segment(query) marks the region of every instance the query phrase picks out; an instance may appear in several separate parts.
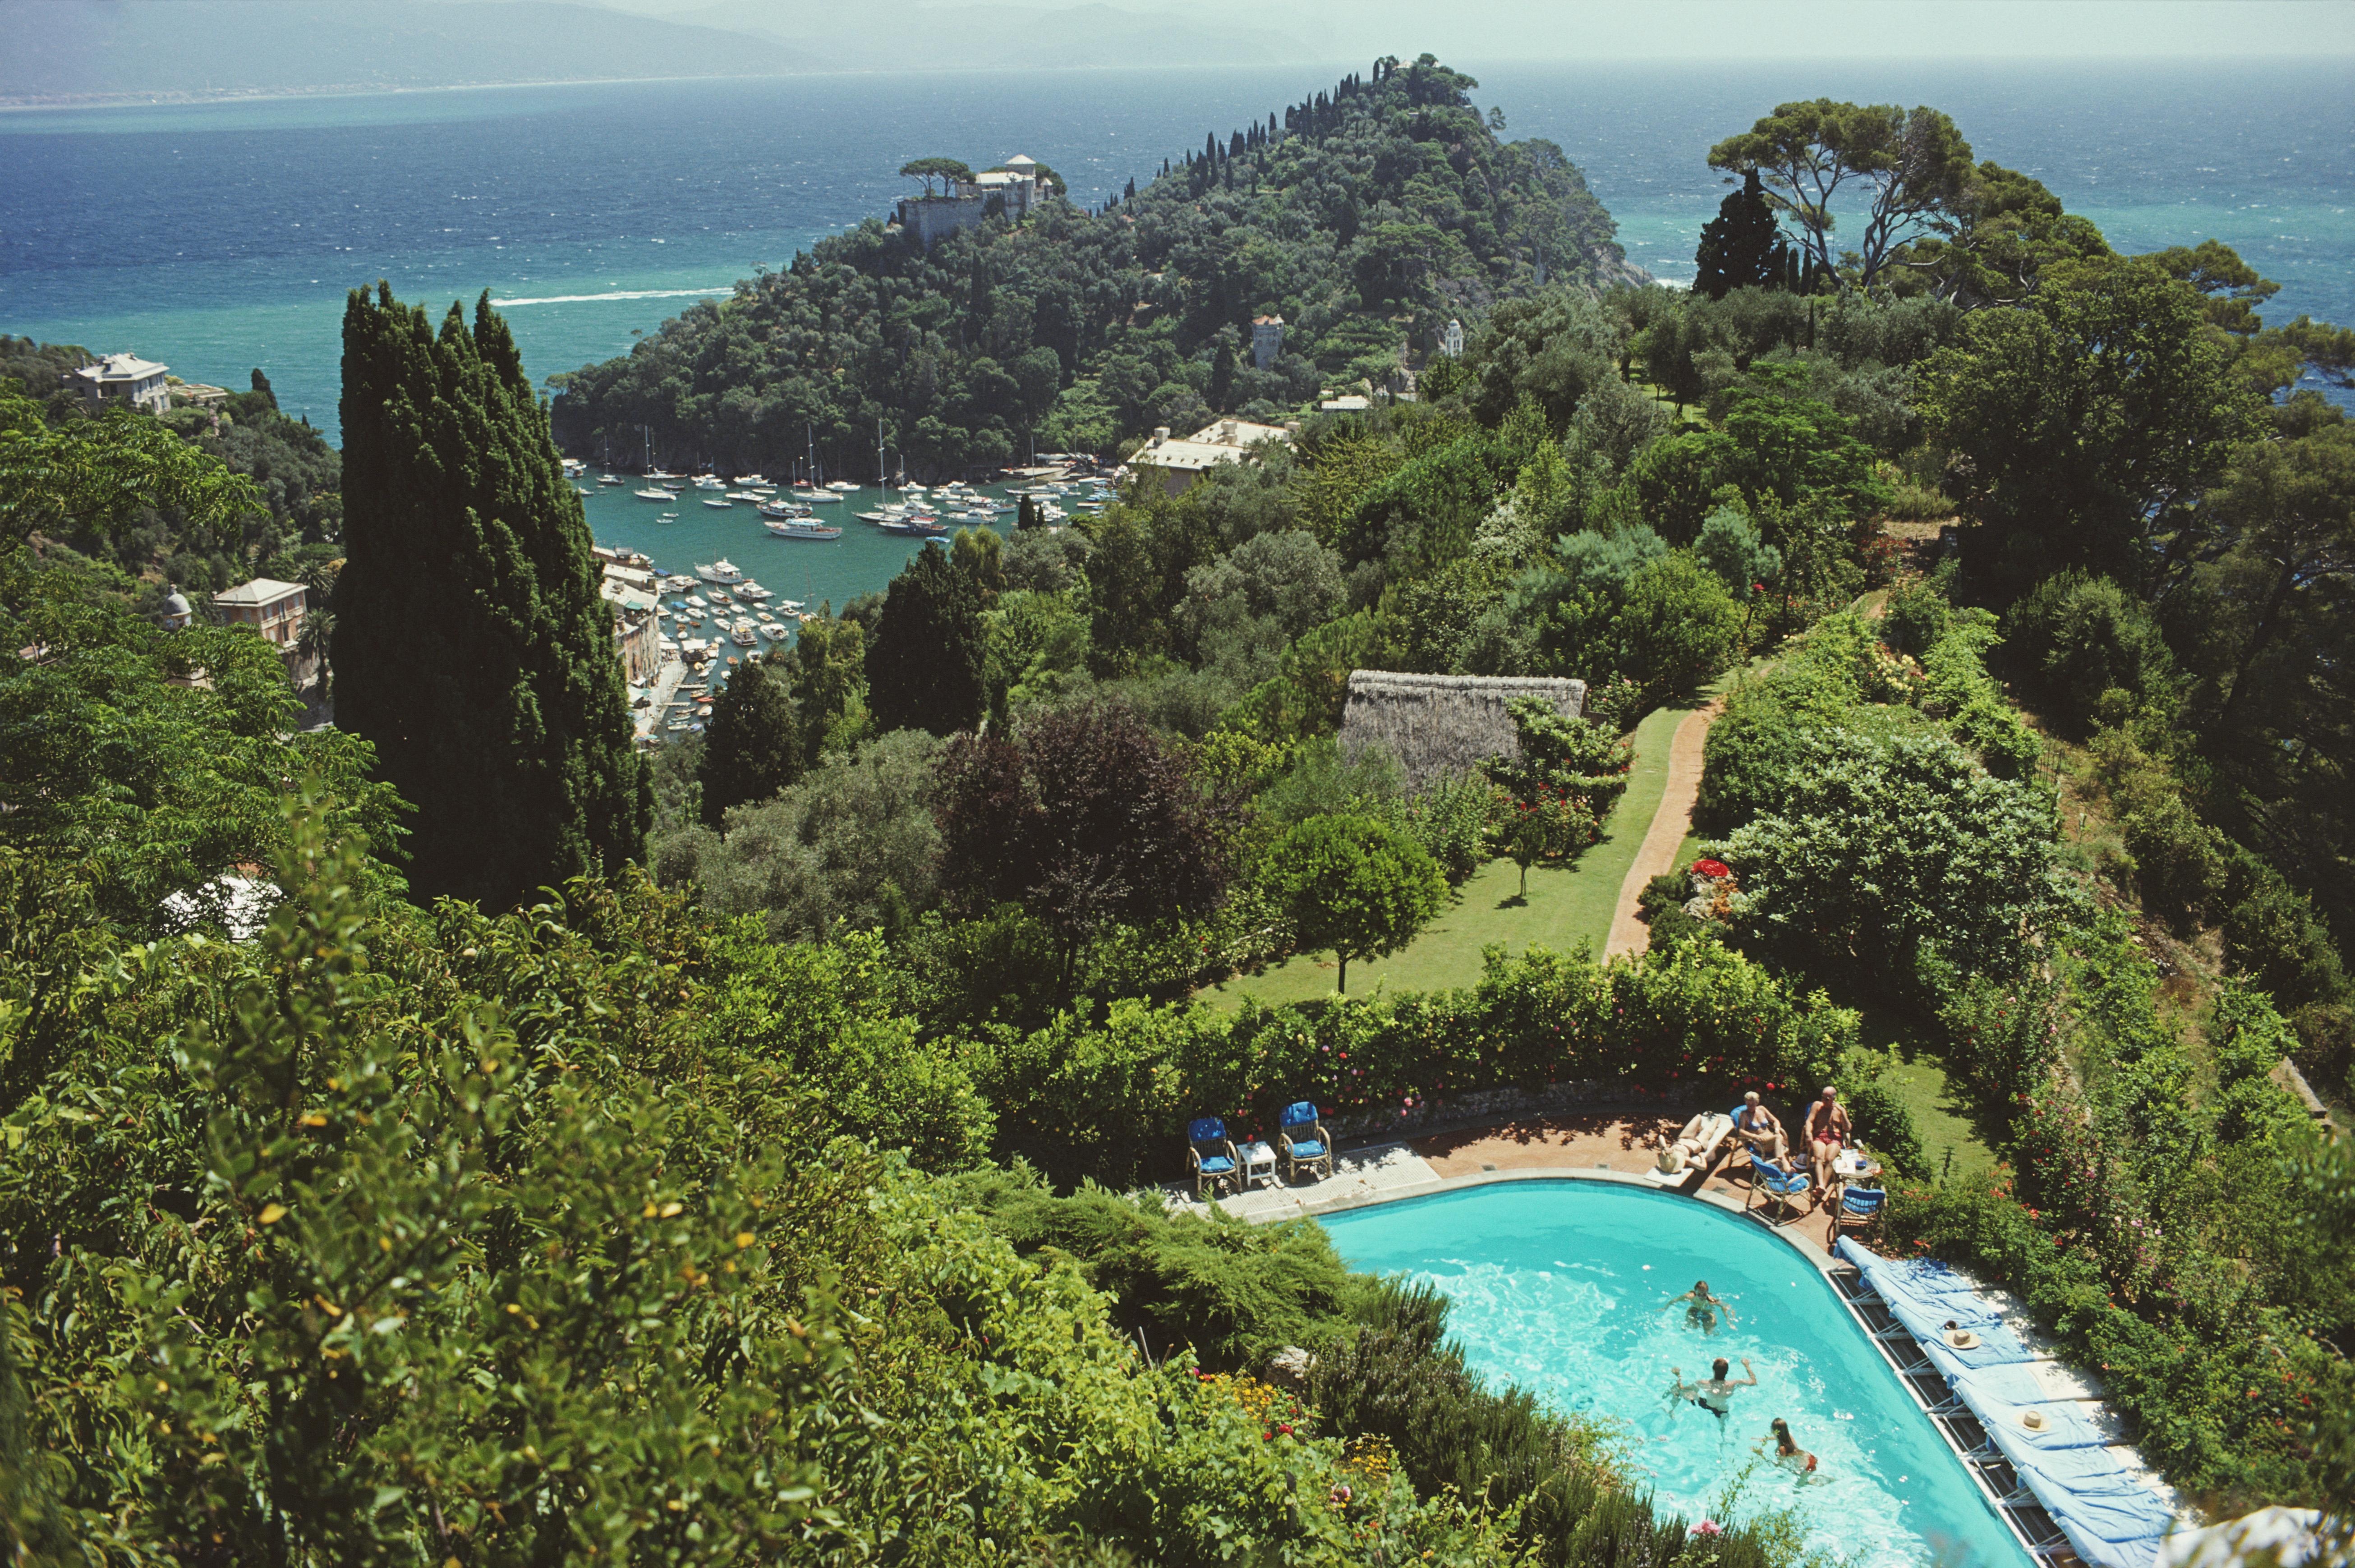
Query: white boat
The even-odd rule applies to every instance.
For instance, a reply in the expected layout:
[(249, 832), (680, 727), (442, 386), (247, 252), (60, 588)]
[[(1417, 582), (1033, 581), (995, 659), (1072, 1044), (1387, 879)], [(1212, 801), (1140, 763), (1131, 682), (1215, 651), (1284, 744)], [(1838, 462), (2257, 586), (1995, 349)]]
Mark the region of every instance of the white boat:
[(675, 512), (665, 512), (658, 515), (657, 521), (662, 522), (676, 522), (678, 518), (678, 514)]
[(757, 645), (758, 638), (754, 624), (750, 619), (741, 619), (732, 625), (730, 634), (731, 641), (738, 646), (750, 647)]
[(829, 488), (803, 493), (802, 499), (811, 504), (837, 504), (844, 499), (843, 495)]
[(712, 475), (697, 475), (692, 482), (696, 488), (707, 490), (724, 490), (726, 486), (723, 481)]
[(839, 494), (845, 494), (856, 491), (859, 486), (852, 482), (843, 481), (834, 481), (823, 487), (827, 490)]
[(687, 604), (699, 611), (708, 607), (706, 599), (698, 594), (689, 594), (685, 601)]
[(732, 502), (724, 496), (704, 498), (701, 504), (708, 508), (719, 509), (732, 509)]
[(649, 487), (634, 492), (636, 498), (643, 501), (660, 502), (668, 502), (674, 498), (673, 494), (664, 489)]
[(838, 539), (844, 531), (839, 527), (825, 525), (805, 517), (782, 519), (763, 519), (763, 527), (774, 536), (782, 539), (817, 541)]
[(765, 502), (767, 497), (758, 492), (740, 490), (727, 492), (727, 498), (732, 501), (741, 501), (757, 505)]
[(758, 474), (738, 476), (731, 482), (740, 488), (751, 488), (766, 486), (769, 483), (763, 476)]
[(743, 579), (742, 571), (723, 558), (715, 563), (698, 564), (696, 569), (698, 577), (706, 583), (730, 585), (741, 582)]
[(748, 579), (735, 590), (735, 597), (740, 601), (757, 604), (773, 597), (772, 591)]
[(763, 500), (757, 508), (762, 517), (782, 519), (808, 516), (806, 507), (798, 503), (772, 500)]
[(598, 482), (601, 486), (616, 486), (623, 485), (625, 481), (617, 475), (608, 474), (601, 476)]

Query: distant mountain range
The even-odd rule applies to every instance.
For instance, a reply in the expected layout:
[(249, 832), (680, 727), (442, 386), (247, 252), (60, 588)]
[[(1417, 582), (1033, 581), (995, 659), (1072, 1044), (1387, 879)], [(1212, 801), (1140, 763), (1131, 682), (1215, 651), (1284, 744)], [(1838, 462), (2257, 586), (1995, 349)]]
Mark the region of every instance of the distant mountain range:
[(1071, 7), (891, 4), (848, 7), (797, 0), (640, 0), (623, 8), (544, 0), (14, 0), (0, 4), (0, 104), (201, 98), (620, 79), (764, 76), (823, 70), (1047, 68), (1059, 66), (1285, 64), (1315, 58), (1300, 40), (1217, 13), (1149, 16), (1093, 3)]

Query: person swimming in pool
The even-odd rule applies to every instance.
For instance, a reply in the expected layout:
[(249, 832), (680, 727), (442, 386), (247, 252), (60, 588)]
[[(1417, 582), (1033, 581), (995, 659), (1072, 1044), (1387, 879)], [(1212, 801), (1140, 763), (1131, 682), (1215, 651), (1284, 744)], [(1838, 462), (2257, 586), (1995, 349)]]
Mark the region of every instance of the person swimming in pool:
[(1687, 1321), (1689, 1326), (1700, 1328), (1705, 1334), (1713, 1334), (1717, 1325), (1717, 1315), (1721, 1311), (1732, 1327), (1738, 1319), (1730, 1304), (1711, 1295), (1706, 1280), (1700, 1280), (1691, 1290), (1671, 1299), (1665, 1307), (1671, 1308), (1679, 1302), (1688, 1303)]
[(1817, 1456), (1799, 1448), (1785, 1420), (1778, 1417), (1770, 1424), (1770, 1437), (1754, 1446), (1762, 1451), (1770, 1440), (1774, 1445), (1774, 1463), (1791, 1471), (1799, 1485), (1828, 1478), (1819, 1475)]
[(1710, 1412), (1722, 1423), (1730, 1413), (1730, 1402), (1732, 1392), (1741, 1388), (1756, 1386), (1758, 1381), (1746, 1357), (1742, 1361), (1746, 1376), (1739, 1381), (1729, 1379), (1730, 1367), (1726, 1358), (1717, 1358), (1712, 1364), (1712, 1377), (1697, 1383), (1686, 1384), (1682, 1380), (1680, 1368), (1671, 1367), (1675, 1381), (1669, 1393), (1672, 1398), (1684, 1399)]

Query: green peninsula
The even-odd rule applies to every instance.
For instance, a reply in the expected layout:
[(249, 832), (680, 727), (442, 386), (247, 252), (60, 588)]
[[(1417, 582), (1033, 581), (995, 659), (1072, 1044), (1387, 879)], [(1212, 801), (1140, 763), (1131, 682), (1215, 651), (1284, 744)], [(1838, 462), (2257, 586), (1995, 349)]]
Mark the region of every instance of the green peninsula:
[[(879, 432), (912, 472), (938, 475), (1003, 464), (1032, 450), (1098, 450), (1157, 425), (1190, 431), (1215, 411), (1273, 414), (1337, 383), (1385, 383), (1437, 347), (1449, 324), (1549, 284), (1646, 282), (1614, 240), (1614, 223), (1558, 146), (1544, 141), (1505, 142), (1501, 113), (1473, 107), (1475, 80), (1424, 55), (1409, 66), (1389, 58), (1263, 122), (1218, 136), (1095, 214), (1048, 194), (1019, 222), (996, 216), (924, 248), (911, 232), (878, 219), (820, 242), (784, 270), (740, 283), (731, 299), (698, 304), (621, 357), (555, 379), (554, 432), (568, 450), (641, 450), (644, 425), (663, 461), (778, 473), (814, 446), (828, 474), (872, 469)], [(1254, 321), (1281, 317), (1280, 347), (1254, 354)]]

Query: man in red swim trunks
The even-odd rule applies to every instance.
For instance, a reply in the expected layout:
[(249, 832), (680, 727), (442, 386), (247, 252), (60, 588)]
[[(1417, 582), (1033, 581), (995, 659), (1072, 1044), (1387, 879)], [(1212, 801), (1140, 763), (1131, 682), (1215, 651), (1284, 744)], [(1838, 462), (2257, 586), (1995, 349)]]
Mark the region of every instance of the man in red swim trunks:
[(1835, 1086), (1826, 1085), (1817, 1100), (1810, 1105), (1806, 1120), (1805, 1130), (1818, 1193), (1828, 1193), (1835, 1161), (1848, 1142), (1852, 1129), (1848, 1112), (1838, 1103)]

